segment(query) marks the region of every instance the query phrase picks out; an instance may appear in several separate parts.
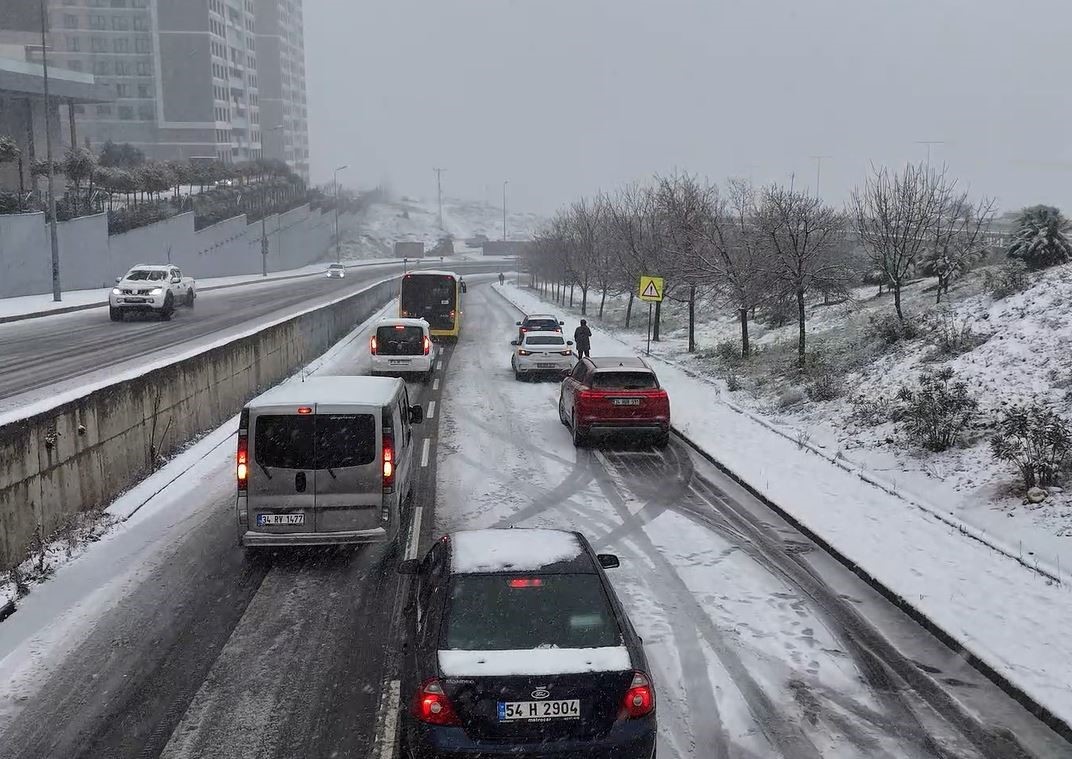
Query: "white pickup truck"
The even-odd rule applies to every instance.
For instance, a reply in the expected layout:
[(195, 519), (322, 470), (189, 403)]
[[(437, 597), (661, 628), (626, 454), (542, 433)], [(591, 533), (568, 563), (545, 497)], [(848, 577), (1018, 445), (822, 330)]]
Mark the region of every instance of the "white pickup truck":
[(193, 307), (196, 296), (195, 281), (190, 277), (183, 277), (179, 269), (171, 265), (148, 265), (142, 264), (134, 267), (123, 276), (116, 279), (116, 286), (112, 289), (109, 299), (109, 313), (112, 321), (121, 321), (126, 313), (155, 313), (163, 320), (169, 320), (178, 306)]

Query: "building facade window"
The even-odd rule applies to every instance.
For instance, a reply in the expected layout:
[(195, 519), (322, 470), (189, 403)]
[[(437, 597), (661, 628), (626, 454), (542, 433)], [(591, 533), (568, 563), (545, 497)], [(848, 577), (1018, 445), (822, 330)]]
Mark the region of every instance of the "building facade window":
[(138, 106), (138, 116), (140, 121), (152, 121), (155, 117), (154, 107), (150, 104), (143, 104)]
[(92, 30), (104, 30), (106, 27), (106, 17), (98, 14), (91, 14), (89, 17), (89, 25)]
[(116, 38), (114, 41), (114, 51), (117, 53), (130, 53), (130, 40), (126, 38)]
[(76, 15), (70, 14), (64, 14), (64, 26), (69, 29), (75, 29), (79, 28), (79, 19)]
[(71, 52), (80, 52), (80, 39), (76, 36), (67, 36), (67, 50)]
[(146, 54), (152, 51), (150, 38), (140, 37), (135, 40), (135, 51), (138, 53)]
[(129, 31), (129, 19), (125, 16), (117, 16), (112, 17), (111, 21), (112, 31)]
[(106, 40), (102, 37), (96, 37), (96, 36), (91, 39), (91, 50), (98, 53), (107, 51)]
[(130, 106), (124, 105), (120, 105), (117, 109), (119, 120), (133, 120), (134, 116), (134, 109)]

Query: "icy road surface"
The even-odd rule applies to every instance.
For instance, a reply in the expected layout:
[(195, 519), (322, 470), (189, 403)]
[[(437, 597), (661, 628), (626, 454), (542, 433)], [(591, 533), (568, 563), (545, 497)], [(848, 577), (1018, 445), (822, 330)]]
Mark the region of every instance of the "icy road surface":
[[(515, 383), (509, 370), (509, 343), (517, 313), (489, 287), (475, 285), (464, 298), (464, 336), (429, 385), (409, 387), (431, 418), (414, 432), (423, 459), (411, 521), (418, 524), (421, 547), (446, 529), (515, 525), (576, 528), (623, 561), (610, 576), (645, 641), (659, 697), (660, 759), (723, 757), (1056, 757), (1072, 755), (1071, 748), (939, 643), (676, 440), (665, 453), (641, 447), (576, 452), (556, 415), (557, 383)], [(393, 568), (400, 557), (417, 553), (411, 532), (397, 552), (378, 546), (352, 551), (290, 552), (265, 562), (248, 562), (234, 543), (232, 447), (225, 443), (121, 527), (36, 589), (0, 628), (0, 757), (393, 757), (398, 711), (409, 697), (397, 687), (398, 606), (404, 584)], [(359, 334), (318, 371), (328, 374), (365, 372), (367, 336)]]

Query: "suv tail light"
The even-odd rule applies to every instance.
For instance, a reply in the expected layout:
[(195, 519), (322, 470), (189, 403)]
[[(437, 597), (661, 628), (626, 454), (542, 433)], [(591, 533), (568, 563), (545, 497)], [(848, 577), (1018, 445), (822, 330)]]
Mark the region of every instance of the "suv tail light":
[(238, 439), (237, 449), (236, 466), (237, 487), (239, 491), (246, 491), (248, 484), (248, 435), (245, 431), (240, 431)]
[(423, 336), (423, 349), (424, 355), (430, 355), (431, 342), (428, 336)]
[(462, 724), (460, 720), (438, 679), (433, 678), (425, 681), (416, 691), (410, 709), (412, 716), (424, 723), (443, 726), (457, 726)]
[(393, 434), (386, 431), (383, 434), (383, 467), (382, 471), (383, 489), (389, 492), (393, 487), (395, 479), (395, 452), (393, 442)]
[(631, 719), (643, 717), (653, 712), (655, 708), (655, 701), (654, 690), (648, 677), (642, 672), (634, 671), (632, 682), (623, 699), (620, 716)]
[(374, 335), (371, 339), (370, 349), (371, 351), (371, 355), (377, 355), (378, 349), (378, 344), (377, 337)]

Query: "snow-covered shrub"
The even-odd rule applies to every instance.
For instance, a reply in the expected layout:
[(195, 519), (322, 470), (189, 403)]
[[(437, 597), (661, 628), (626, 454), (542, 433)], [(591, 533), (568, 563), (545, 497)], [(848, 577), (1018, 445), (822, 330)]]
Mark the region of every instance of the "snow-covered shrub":
[(922, 332), (919, 324), (908, 319), (901, 319), (892, 313), (886, 315), (870, 317), (868, 330), (869, 334), (887, 345), (894, 345), (899, 342), (915, 339), (921, 336)]
[(742, 356), (742, 351), (740, 341), (729, 339), (718, 342), (714, 348), (714, 353), (717, 358), (724, 363), (735, 363), (741, 360)]
[(850, 418), (857, 423), (869, 427), (875, 427), (890, 421), (891, 417), (891, 404), (888, 399), (880, 396), (876, 397), (869, 397), (861, 395), (849, 399), (852, 407)]
[(996, 301), (1024, 291), (1031, 285), (1026, 264), (1021, 261), (1013, 261), (998, 267), (989, 269), (984, 272), (983, 286)]
[(899, 405), (898, 414), (903, 430), (908, 437), (929, 450), (938, 452), (946, 450), (957, 442), (962, 432), (972, 421), (978, 409), (978, 402), (970, 396), (965, 382), (955, 381), (953, 370), (947, 367), (934, 372), (922, 372), (916, 387), (902, 386), (897, 395)]
[(790, 386), (781, 393), (778, 399), (777, 404), (779, 409), (786, 409), (801, 404), (805, 399), (805, 391), (798, 386)]
[(736, 373), (730, 372), (725, 379), (728, 391), (733, 392), (741, 390), (743, 386), (740, 379)]
[(930, 338), (940, 355), (947, 356), (957, 356), (972, 350), (986, 341), (987, 337), (974, 331), (973, 320), (969, 317), (957, 317), (954, 313), (944, 312), (931, 324)]
[(814, 378), (807, 388), (807, 394), (814, 401), (833, 401), (842, 395), (844, 383), (840, 375), (826, 368), (815, 373)]
[(1072, 261), (1072, 240), (1068, 239), (1072, 223), (1055, 207), (1044, 205), (1037, 205), (1023, 209), (1018, 218), (1016, 236), (1008, 251), (1008, 257), (1022, 260), (1032, 268), (1042, 268)]
[(1026, 488), (1054, 484), (1072, 453), (1072, 429), (1069, 422), (1051, 410), (1033, 404), (1025, 406), (1015, 406), (1006, 410), (998, 425), (998, 432), (991, 441), (992, 453), (1000, 460), (1015, 464), (1020, 473)]

